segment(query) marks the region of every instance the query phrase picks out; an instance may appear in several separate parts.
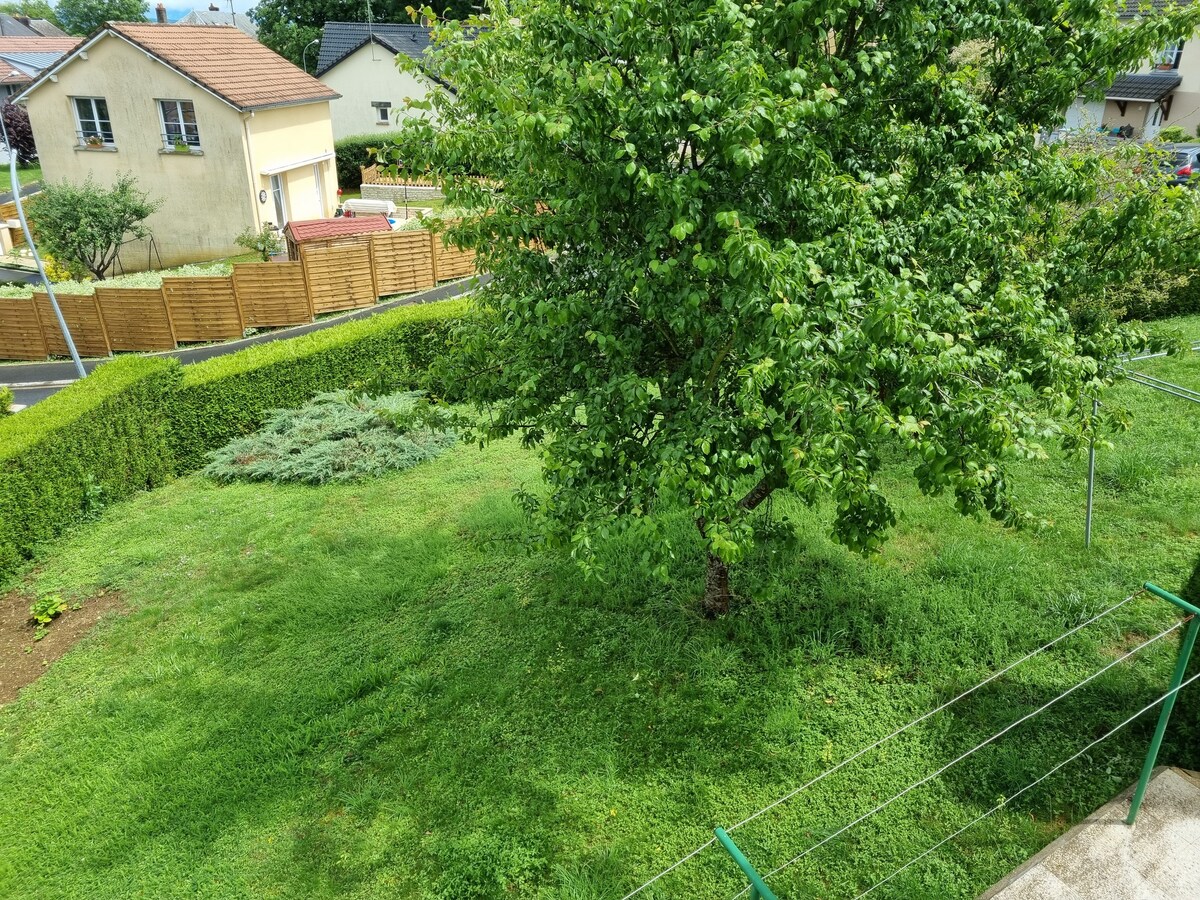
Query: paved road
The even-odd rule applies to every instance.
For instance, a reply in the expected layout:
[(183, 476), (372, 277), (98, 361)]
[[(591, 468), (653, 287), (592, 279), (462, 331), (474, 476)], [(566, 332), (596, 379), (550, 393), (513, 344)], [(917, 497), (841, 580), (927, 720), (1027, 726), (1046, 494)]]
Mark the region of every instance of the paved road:
[[(469, 293), (477, 285), (489, 281), (491, 276), (482, 276), (445, 284), (432, 289), (314, 323), (282, 329), (227, 343), (189, 347), (150, 355), (176, 358), (186, 365), (240, 350), (252, 345), (284, 340), (354, 320), (366, 318), (399, 306), (433, 302)], [(16, 405), (29, 406), (49, 396), (75, 380), (75, 365), (69, 361), (0, 364), (0, 385), (8, 385), (13, 391)], [(103, 359), (83, 360), (85, 370), (90, 371), (107, 360)]]

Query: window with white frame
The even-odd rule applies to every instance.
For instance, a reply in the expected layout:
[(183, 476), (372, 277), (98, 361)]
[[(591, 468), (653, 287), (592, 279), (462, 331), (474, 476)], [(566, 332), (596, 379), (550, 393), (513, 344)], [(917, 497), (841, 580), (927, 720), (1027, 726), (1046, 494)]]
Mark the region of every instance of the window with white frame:
[(103, 146), (112, 147), (115, 141), (106, 101), (104, 98), (78, 97), (72, 99), (77, 125), (77, 136), (80, 146), (99, 147)]
[(1157, 69), (1178, 69), (1180, 65), (1182, 54), (1182, 50), (1184, 45), (1183, 41), (1179, 41), (1168, 46), (1161, 51), (1155, 61)]
[(283, 178), (281, 174), (272, 174), (270, 178), (271, 191), (273, 196), (277, 227), (281, 229), (287, 224), (288, 220), (287, 208)]
[(171, 150), (185, 147), (189, 149), (199, 149), (200, 141), (194, 105), (191, 100), (157, 100), (162, 130), (162, 138), (164, 149)]
[(371, 103), (375, 109), (377, 117), (377, 124), (386, 125), (390, 124), (390, 115), (391, 105), (390, 101), (375, 101)]

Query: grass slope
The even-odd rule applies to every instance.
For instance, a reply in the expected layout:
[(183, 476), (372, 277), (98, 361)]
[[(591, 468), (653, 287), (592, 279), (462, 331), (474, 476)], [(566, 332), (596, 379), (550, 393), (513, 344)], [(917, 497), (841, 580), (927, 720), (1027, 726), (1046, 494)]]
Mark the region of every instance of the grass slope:
[[(1177, 588), (1190, 571), (1200, 525), (1200, 415), (1183, 403), (1128, 384), (1117, 390), (1139, 417), (1114, 451), (1100, 451), (1095, 548), (1082, 552), (1084, 461), (1078, 457), (1022, 467), (1020, 491), (1055, 527), (1016, 534), (954, 515), (947, 500), (922, 498), (897, 475), (888, 481), (903, 516), (883, 554), (865, 561), (828, 541), (828, 514), (776, 503), (772, 514), (795, 518), (799, 549), (766, 548), (736, 584), (750, 599), (718, 623), (695, 617), (700, 557), (686, 520), (676, 524), (682, 550), (673, 587), (645, 580), (629, 562), (637, 548), (614, 545), (611, 583), (586, 583), (564, 558), (528, 551), (528, 531), (508, 499), (515, 484), (536, 480), (536, 460), (513, 445), (458, 449), (411, 471), (357, 485), (308, 488), (181, 481), (116, 508), (63, 542), (35, 577), (38, 590), (85, 594), (98, 586), (122, 590), (131, 614), (110, 620), (0, 714), (0, 896), (41, 897), (616, 898), (728, 825), (1116, 600), (1146, 578)], [(791, 869), (772, 883), (787, 900), (852, 897), (1158, 696), (1166, 688), (1175, 634)], [(1174, 621), (1164, 603), (1143, 599), (736, 833), (743, 850), (765, 870), (785, 860)], [(872, 895), (887, 898), (970, 898), (1134, 777), (1154, 721), (1148, 717)], [(727, 898), (743, 885), (728, 857), (711, 847), (644, 896)], [(1144, 363), (1144, 370), (1200, 388), (1200, 357)], [(1177, 732), (1163, 758), (1197, 766), (1197, 746)], [(1200, 704), (1193, 688), (1179, 710)]]

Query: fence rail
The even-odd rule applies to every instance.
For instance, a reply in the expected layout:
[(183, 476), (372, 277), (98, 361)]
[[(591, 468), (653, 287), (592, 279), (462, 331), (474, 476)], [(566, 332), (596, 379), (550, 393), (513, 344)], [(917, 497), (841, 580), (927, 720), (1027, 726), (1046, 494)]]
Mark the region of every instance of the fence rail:
[[(282, 263), (238, 263), (229, 276), (165, 277), (160, 288), (120, 288), (98, 284), (91, 295), (57, 294), (64, 316), (82, 356), (106, 356), (115, 351), (162, 351), (183, 343), (225, 340), (241, 337), (246, 329), (305, 324), (326, 313), (372, 306), (378, 298), (425, 289), (443, 281), (468, 276), (476, 271), (474, 253), (443, 246), (442, 236), (424, 230), (361, 235), (328, 244), (300, 245), (300, 260)], [(45, 293), (35, 292), (32, 298), (0, 298), (0, 360), (34, 360), (67, 355), (67, 348)]]

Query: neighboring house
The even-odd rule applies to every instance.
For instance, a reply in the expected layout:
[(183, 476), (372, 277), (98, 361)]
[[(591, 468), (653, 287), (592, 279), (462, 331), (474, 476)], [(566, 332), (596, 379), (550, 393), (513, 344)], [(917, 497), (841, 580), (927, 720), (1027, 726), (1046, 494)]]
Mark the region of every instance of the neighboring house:
[(404, 98), (423, 99), (432, 91), (448, 87), (432, 74), (414, 76), (397, 68), (396, 55), (403, 54), (422, 62), (430, 43), (430, 32), (426, 26), (414, 25), (326, 22), (320, 44), (316, 70), (316, 76), (342, 96), (332, 103), (333, 126), (336, 139), (397, 128), (397, 115), (404, 115)]
[(173, 23), (179, 25), (230, 25), (236, 27), (253, 39), (257, 40), (258, 36), (257, 24), (245, 13), (237, 14), (222, 11), (214, 4), (204, 11), (193, 10)]
[[(46, 181), (81, 181), (90, 174), (100, 183), (111, 183), (119, 173), (133, 172), (141, 188), (163, 204), (148, 222), (163, 263), (169, 265), (241, 253), (233, 239), (245, 228), (332, 216), (338, 200), (329, 105), (339, 95), (237, 29), (229, 26), (189, 26), (143, 23), (108, 23), (39, 77), (16, 98), (27, 106)], [(124, 268), (146, 266), (150, 250), (140, 241), (121, 254)]]
[(66, 38), (70, 37), (67, 33), (47, 20), (43, 19), (34, 19), (21, 15), (14, 16), (0, 13), (0, 37), (39, 37)]
[(0, 35), (0, 99), (16, 94), (42, 72), (60, 59), (80, 42), (78, 38), (5, 37)]
[[(1103, 128), (1110, 133), (1122, 129), (1133, 137), (1151, 139), (1165, 126), (1179, 126), (1193, 135), (1200, 126), (1200, 36), (1194, 40), (1177, 43), (1162, 49), (1137, 72), (1120, 76), (1105, 90), (1103, 99), (1078, 98), (1066, 113), (1065, 129), (1071, 130)], [(1120, 19), (1130, 21), (1166, 7), (1169, 0), (1127, 0)], [(1184, 6), (1191, 0), (1178, 0)]]

